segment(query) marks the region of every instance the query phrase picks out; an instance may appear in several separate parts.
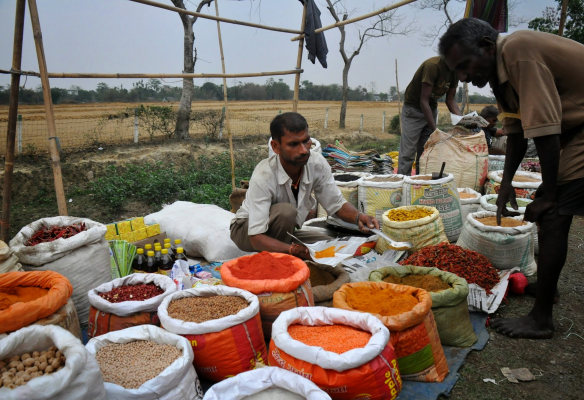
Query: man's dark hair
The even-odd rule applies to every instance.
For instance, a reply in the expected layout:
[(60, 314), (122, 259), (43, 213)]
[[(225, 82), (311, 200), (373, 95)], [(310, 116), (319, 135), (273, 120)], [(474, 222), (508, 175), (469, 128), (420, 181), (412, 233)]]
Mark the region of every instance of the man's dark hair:
[(458, 21), (450, 26), (443, 36), (440, 39), (438, 46), (439, 54), (443, 56), (447, 53), (454, 44), (457, 44), (467, 51), (480, 56), (481, 40), (485, 37), (489, 37), (496, 43), (499, 33), (488, 23), (479, 19), (473, 18), (466, 18)]
[(499, 113), (499, 112), (498, 108), (492, 105), (490, 105), (485, 107), (481, 110), (480, 115), (481, 117), (486, 118), (498, 117)]
[(277, 115), (272, 121), (270, 125), (270, 129), (271, 135), (272, 140), (276, 140), (281, 143), (281, 137), (285, 135), (284, 129), (292, 133), (298, 133), (308, 128), (308, 124), (305, 118), (301, 114), (294, 112), (287, 112), (282, 114)]

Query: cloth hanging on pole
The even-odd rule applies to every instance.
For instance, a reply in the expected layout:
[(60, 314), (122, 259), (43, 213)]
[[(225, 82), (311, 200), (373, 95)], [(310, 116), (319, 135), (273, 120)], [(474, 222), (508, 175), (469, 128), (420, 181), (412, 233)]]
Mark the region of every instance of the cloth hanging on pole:
[(477, 18), (487, 22), (500, 33), (504, 33), (508, 31), (508, 0), (467, 0), (467, 3), (464, 18)]
[(325, 37), (323, 32), (315, 34), (314, 31), (322, 27), (322, 25), (320, 17), (321, 13), (314, 0), (299, 0), (303, 5), (306, 1), (306, 19), (304, 31), (305, 39), (305, 45), (308, 52), (308, 58), (314, 65), (316, 57), (324, 68), (327, 68), (327, 62), (326, 57), (328, 53), (328, 49)]

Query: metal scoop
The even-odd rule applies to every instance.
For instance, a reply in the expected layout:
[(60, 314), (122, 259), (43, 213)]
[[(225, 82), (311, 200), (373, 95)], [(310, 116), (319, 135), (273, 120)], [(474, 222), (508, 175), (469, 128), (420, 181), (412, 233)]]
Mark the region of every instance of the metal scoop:
[(370, 231), (378, 235), (382, 238), (386, 240), (391, 248), (395, 250), (402, 251), (408, 250), (412, 248), (413, 244), (409, 242), (397, 242), (392, 239), (380, 230), (372, 228), (368, 228)]

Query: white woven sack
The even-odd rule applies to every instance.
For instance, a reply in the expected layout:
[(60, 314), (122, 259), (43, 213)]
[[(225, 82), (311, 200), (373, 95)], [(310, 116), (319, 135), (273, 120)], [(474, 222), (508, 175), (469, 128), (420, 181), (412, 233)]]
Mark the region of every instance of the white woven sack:
[[(383, 351), (389, 340), (390, 334), (389, 330), (384, 326), (382, 322), (371, 314), (325, 307), (304, 307), (288, 310), (281, 313), (272, 326), (272, 338), (277, 348), (298, 359), (321, 367), (321, 368), (334, 370), (340, 372), (358, 367), (367, 363), (379, 355)], [(371, 333), (372, 337), (365, 347), (353, 349), (341, 354), (326, 351), (319, 347), (309, 346), (299, 341), (292, 339), (288, 332), (289, 325), (298, 323), (304, 325), (314, 325), (318, 326), (340, 324), (354, 327)]]
[[(257, 296), (245, 290), (221, 285), (217, 286), (212, 286), (200, 285), (195, 288), (179, 291), (171, 294), (163, 300), (158, 309), (158, 316), (164, 329), (177, 334), (184, 335), (191, 334), (196, 335), (222, 331), (243, 323), (255, 317), (259, 312), (259, 301)], [(200, 323), (188, 322), (183, 321), (170, 317), (167, 310), (171, 302), (175, 300), (187, 297), (208, 297), (216, 295), (237, 296), (244, 298), (250, 305), (236, 314), (221, 318)]]
[[(483, 211), (475, 213), (469, 214), (457, 244), (463, 248), (476, 251), (488, 258), (496, 269), (510, 269), (515, 267), (519, 267), (522, 273), (527, 276), (534, 275), (537, 269), (534, 256), (533, 224), (529, 221), (525, 225), (512, 228), (510, 227), (487, 226), (477, 221), (477, 219), (497, 216), (492, 212)], [(513, 217), (514, 219), (522, 221), (523, 216)]]
[(450, 242), (456, 242), (461, 231), (463, 223), (459, 196), (457, 188), (454, 181), (454, 176), (449, 172), (444, 178), (433, 180), (417, 180), (407, 176), (404, 178), (404, 182), (402, 198), (402, 206), (417, 205), (428, 206), (436, 208), (439, 212), (444, 225), (444, 231), (447, 237)]
[(101, 371), (95, 357), (87, 351), (79, 339), (65, 329), (55, 325), (32, 325), (21, 329), (5, 337), (0, 340), (0, 359), (2, 359), (35, 351), (43, 351), (54, 345), (66, 356), (65, 367), (59, 371), (30, 380), (27, 384), (13, 389), (0, 387), (0, 400), (103, 400), (107, 398)]
[[(401, 203), (404, 175), (378, 175), (360, 178), (358, 181), (358, 209), (367, 214), (375, 217), (381, 222), (383, 213), (389, 210), (400, 206)], [(387, 178), (389, 177), (397, 177), (400, 181), (392, 182), (375, 182), (370, 179), (377, 178)]]
[[(10, 246), (18, 257), (25, 271), (50, 270), (59, 273), (67, 278), (72, 285), (74, 290), (71, 297), (76, 307), (81, 328), (87, 327), (89, 311), (88, 291), (96, 286), (111, 280), (111, 269), (109, 243), (105, 240), (106, 226), (90, 219), (61, 216), (41, 219), (26, 226), (10, 241)], [(85, 223), (87, 230), (67, 239), (58, 239), (52, 242), (38, 244), (34, 246), (25, 246), (26, 240), (42, 226), (66, 226), (78, 223)]]
[(331, 400), (330, 396), (309, 380), (296, 374), (277, 367), (266, 367), (244, 372), (231, 378), (225, 380), (214, 385), (207, 391), (203, 400), (223, 400), (227, 399), (234, 400), (252, 399), (257, 400), (263, 399), (270, 400)]
[[(142, 340), (154, 341), (159, 344), (175, 346), (182, 352), (181, 356), (154, 378), (145, 382), (137, 389), (127, 389), (114, 383), (104, 382), (108, 400), (172, 400), (176, 399), (187, 400), (203, 400), (203, 391), (195, 370), (192, 364), (194, 356), (192, 348), (189, 342), (186, 338), (174, 334), (153, 325), (140, 325), (108, 333), (91, 339), (86, 346), (87, 350), (94, 356), (102, 347), (112, 343), (118, 343), (122, 344)], [(93, 383), (89, 381), (89, 386)]]
[[(541, 174), (521, 171), (516, 171), (513, 179), (518, 176), (524, 176), (539, 180), (536, 182), (521, 182), (514, 180), (512, 182), (512, 186), (515, 190), (517, 198), (525, 198), (529, 199), (533, 197), (533, 195), (542, 182)], [(497, 194), (502, 180), (503, 170), (493, 171), (489, 172), (487, 180), (485, 184), (485, 194)]]
[(168, 237), (181, 238), (186, 252), (192, 257), (202, 257), (211, 262), (222, 262), (250, 254), (239, 249), (231, 239), (230, 234), (230, 224), (235, 215), (215, 205), (199, 204), (182, 201), (178, 201), (165, 207), (161, 211), (145, 216), (145, 224), (160, 224), (161, 231), (165, 231)]
[(3, 273), (17, 271), (23, 271), (22, 265), (19, 262), (18, 258), (14, 254), (13, 250), (4, 242), (0, 240), (0, 274)]
[[(314, 138), (310, 138), (315, 147), (311, 147), (311, 152), (315, 153), (322, 154), (322, 150), (320, 142)], [(268, 143), (269, 157), (273, 156), (275, 154), (272, 149), (271, 143), (272, 139), (270, 138)]]
[(489, 155), (488, 158), (489, 161), (488, 166), (488, 170), (489, 172), (493, 171), (502, 170), (504, 169), (505, 160), (505, 156), (503, 155)]
[[(141, 273), (137, 274), (132, 274), (122, 278), (115, 279), (112, 281), (101, 285), (89, 291), (88, 296), (90, 304), (95, 308), (100, 311), (124, 317), (140, 312), (156, 312), (163, 299), (170, 294), (176, 292), (177, 288), (176, 284), (170, 277), (154, 273), (144, 274)], [(164, 290), (163, 294), (144, 300), (130, 301), (126, 301), (118, 303), (112, 303), (102, 298), (98, 293), (105, 293), (122, 286), (130, 286), (142, 284), (149, 284), (152, 283)]]
[(467, 193), (476, 196), (475, 198), (470, 198), (466, 199), (460, 198), (462, 218), (463, 224), (468, 214), (478, 211), (480, 207), (480, 203), (481, 195), (480, 193), (472, 189), (468, 188), (457, 188), (459, 194), (462, 193)]

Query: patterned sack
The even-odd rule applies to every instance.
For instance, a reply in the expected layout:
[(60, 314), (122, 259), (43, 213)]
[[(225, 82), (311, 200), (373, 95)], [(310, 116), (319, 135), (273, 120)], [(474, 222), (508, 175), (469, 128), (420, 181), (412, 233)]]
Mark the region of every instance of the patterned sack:
[[(403, 175), (377, 175), (375, 176), (361, 178), (358, 182), (358, 209), (366, 214), (376, 217), (381, 223), (382, 215), (387, 210), (401, 206), (403, 182)], [(398, 181), (390, 181), (384, 182), (372, 181), (376, 178), (396, 178)]]

